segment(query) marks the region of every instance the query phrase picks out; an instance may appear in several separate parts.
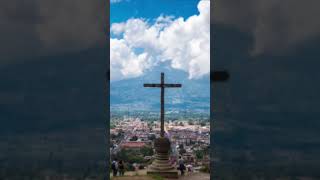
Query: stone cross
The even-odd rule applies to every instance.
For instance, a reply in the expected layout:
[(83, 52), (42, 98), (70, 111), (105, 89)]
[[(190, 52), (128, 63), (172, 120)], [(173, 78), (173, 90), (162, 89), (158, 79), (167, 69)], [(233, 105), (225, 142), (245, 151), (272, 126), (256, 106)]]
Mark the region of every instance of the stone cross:
[(160, 84), (144, 84), (144, 87), (154, 87), (161, 88), (161, 95), (160, 99), (161, 105), (160, 120), (161, 124), (161, 131), (160, 136), (163, 137), (164, 137), (164, 92), (165, 88), (179, 88), (183, 86), (180, 84), (166, 84), (164, 81), (164, 74), (162, 71), (161, 76), (161, 80)]

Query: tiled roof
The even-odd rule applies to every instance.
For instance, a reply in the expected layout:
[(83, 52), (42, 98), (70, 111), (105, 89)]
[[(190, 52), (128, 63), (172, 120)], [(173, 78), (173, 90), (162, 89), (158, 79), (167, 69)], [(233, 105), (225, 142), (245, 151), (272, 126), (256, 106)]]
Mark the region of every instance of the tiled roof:
[(126, 142), (122, 144), (121, 145), (122, 148), (141, 148), (146, 145), (144, 142), (130, 141), (131, 142)]

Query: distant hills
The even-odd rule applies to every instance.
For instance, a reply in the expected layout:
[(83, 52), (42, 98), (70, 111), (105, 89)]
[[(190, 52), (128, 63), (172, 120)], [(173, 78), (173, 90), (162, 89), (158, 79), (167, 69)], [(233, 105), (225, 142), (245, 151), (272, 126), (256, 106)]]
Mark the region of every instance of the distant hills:
[(165, 72), (165, 83), (181, 83), (183, 88), (169, 88), (165, 89), (165, 105), (166, 111), (174, 110), (183, 111), (201, 111), (209, 113), (210, 103), (210, 86), (209, 75), (205, 76), (200, 79), (188, 79), (188, 73), (181, 70), (172, 69), (168, 63), (164, 63), (148, 71), (142, 76), (135, 78), (127, 79), (110, 83), (110, 101), (112, 110), (116, 111), (119, 110), (141, 110), (154, 110), (158, 111), (160, 107), (160, 88), (147, 88), (143, 87), (143, 83), (160, 83), (160, 73)]

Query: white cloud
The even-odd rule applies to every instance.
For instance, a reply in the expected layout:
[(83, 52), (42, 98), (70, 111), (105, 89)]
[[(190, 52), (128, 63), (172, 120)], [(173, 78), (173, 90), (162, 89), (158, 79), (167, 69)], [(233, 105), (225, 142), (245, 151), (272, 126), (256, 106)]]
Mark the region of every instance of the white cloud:
[(123, 0), (110, 0), (110, 3), (118, 3), (122, 1)]
[(139, 76), (143, 74), (143, 70), (149, 68), (150, 66), (150, 61), (151, 59), (147, 53), (142, 53), (138, 55), (135, 53), (131, 47), (129, 47), (123, 39), (117, 40), (119, 39), (111, 39), (110, 42), (110, 51), (112, 52), (110, 55), (111, 63), (110, 61), (111, 71), (111, 79), (112, 81), (117, 80), (119, 80), (130, 77), (135, 77)]
[[(176, 18), (169, 16), (160, 15), (152, 24), (146, 19), (130, 19), (125, 22), (112, 24), (111, 31), (114, 37), (110, 39), (111, 55), (111, 79), (116, 80), (126, 78), (136, 77), (142, 75), (145, 70), (154, 66), (161, 61), (170, 61), (173, 68), (184, 70), (189, 73), (189, 78), (199, 78), (209, 73), (210, 69), (210, 1), (199, 1), (198, 6), (199, 14), (191, 16), (185, 20), (182, 18)], [(144, 50), (138, 53), (137, 49)]]

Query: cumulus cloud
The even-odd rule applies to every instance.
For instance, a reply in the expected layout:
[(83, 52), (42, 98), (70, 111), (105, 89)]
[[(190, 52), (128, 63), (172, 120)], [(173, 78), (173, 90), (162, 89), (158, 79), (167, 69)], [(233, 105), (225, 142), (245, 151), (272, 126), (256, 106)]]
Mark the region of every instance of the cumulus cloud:
[(296, 0), (241, 0), (243, 1), (235, 0), (214, 0), (214, 10), (211, 14), (213, 23), (220, 23), (233, 25), (242, 30), (251, 33), (254, 38), (254, 48), (252, 51), (253, 54), (270, 53), (282, 53), (292, 48), (302, 42), (320, 35), (320, 21), (316, 18), (320, 16), (319, 8), (320, 4), (320, 0), (308, 0), (304, 1)]
[[(155, 20), (151, 22), (150, 20), (140, 18), (130, 19), (125, 22), (112, 24), (111, 28), (111, 32), (113, 36), (110, 41), (111, 55), (111, 79), (120, 79), (134, 77), (142, 75), (144, 71), (154, 66), (163, 61), (169, 61), (172, 67), (178, 69), (183, 70), (189, 73), (189, 78), (199, 78), (209, 73), (210, 69), (210, 1), (203, 1), (198, 2), (198, 8), (199, 14), (191, 16), (186, 19), (181, 17), (177, 18), (170, 16), (161, 15)], [(130, 72), (126, 67), (131, 63), (134, 68)], [(121, 51), (126, 51), (125, 55), (120, 55)]]
[(110, 0), (110, 3), (118, 3), (124, 0)]
[(144, 69), (149, 68), (151, 59), (147, 53), (143, 53), (139, 54), (134, 53), (132, 48), (127, 45), (123, 39), (120, 40), (116, 39), (111, 39), (110, 42), (110, 51), (114, 53), (110, 53), (110, 59), (115, 59), (112, 61), (110, 61), (111, 73), (111, 80), (119, 80), (124, 78), (125, 77), (136, 77), (142, 75)]

